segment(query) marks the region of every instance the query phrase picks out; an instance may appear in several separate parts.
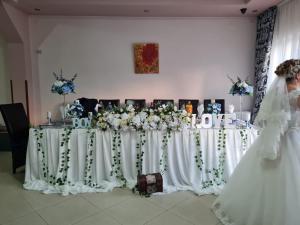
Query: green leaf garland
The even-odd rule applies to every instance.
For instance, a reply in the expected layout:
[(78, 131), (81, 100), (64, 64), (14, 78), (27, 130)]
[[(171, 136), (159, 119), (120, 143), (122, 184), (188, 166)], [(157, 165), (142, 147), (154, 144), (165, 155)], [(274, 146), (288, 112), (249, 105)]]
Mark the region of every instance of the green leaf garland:
[(113, 131), (113, 135), (112, 154), (112, 167), (111, 176), (115, 176), (122, 184), (123, 187), (126, 187), (127, 183), (127, 181), (123, 175), (121, 155), (120, 147), (122, 142), (121, 140), (121, 136), (120, 131), (115, 130)]
[(195, 137), (196, 147), (195, 162), (197, 167), (201, 172), (203, 168), (203, 166), (204, 165), (203, 158), (201, 145), (200, 138), (201, 140), (200, 135), (200, 131), (195, 131), (194, 135)]
[(136, 164), (137, 174), (142, 174), (142, 168), (144, 155), (143, 146), (145, 145), (146, 141), (146, 131), (144, 130), (142, 130), (138, 132), (139, 138), (139, 140), (136, 145)]

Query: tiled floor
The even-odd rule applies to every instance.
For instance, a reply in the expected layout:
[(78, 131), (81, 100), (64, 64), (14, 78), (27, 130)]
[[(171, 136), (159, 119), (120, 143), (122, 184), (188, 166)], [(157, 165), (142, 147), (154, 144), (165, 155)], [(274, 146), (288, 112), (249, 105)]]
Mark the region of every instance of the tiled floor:
[(209, 208), (215, 197), (213, 196), (205, 196), (199, 197), (190, 192), (179, 192), (166, 195), (153, 196), (149, 198), (140, 197), (139, 195), (134, 195), (130, 190), (122, 189), (114, 189), (114, 191), (109, 193), (90, 193), (64, 197), (59, 195), (47, 195), (37, 192), (23, 190), (22, 185), (24, 177), (24, 172), (20, 172), (15, 175), (11, 174), (11, 154), (8, 152), (0, 152), (0, 225), (72, 225), (144, 225), (215, 225), (220, 224), (212, 213)]

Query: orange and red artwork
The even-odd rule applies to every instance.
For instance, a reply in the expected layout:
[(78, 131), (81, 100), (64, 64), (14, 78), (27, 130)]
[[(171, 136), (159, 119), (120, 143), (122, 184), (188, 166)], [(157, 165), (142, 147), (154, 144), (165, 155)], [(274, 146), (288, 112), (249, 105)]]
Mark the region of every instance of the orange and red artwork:
[(136, 43), (138, 44), (134, 44), (135, 68), (135, 73), (138, 74), (155, 74), (159, 73), (159, 45), (156, 43)]

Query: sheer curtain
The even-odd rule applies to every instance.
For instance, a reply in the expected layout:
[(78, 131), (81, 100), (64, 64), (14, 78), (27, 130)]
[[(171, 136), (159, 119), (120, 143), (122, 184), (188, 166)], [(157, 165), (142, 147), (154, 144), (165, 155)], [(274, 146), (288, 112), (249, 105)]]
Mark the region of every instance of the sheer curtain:
[(286, 1), (279, 5), (277, 15), (274, 34), (273, 37), (273, 44), (271, 52), (270, 67), (268, 77), (267, 87), (269, 88), (272, 82), (276, 76), (274, 73), (275, 70), (278, 65), (285, 60), (293, 58), (300, 58), (300, 0), (289, 0), (291, 1)]

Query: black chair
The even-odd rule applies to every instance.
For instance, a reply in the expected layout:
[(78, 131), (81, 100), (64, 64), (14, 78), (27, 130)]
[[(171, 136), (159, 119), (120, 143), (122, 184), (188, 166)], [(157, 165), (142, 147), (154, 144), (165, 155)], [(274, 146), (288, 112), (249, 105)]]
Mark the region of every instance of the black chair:
[(16, 169), (26, 164), (26, 155), (27, 147), (29, 132), (29, 121), (26, 114), (22, 103), (17, 103), (15, 104), (6, 104), (0, 105), (0, 110), (2, 114), (9, 136), (11, 149), (12, 153), (12, 165), (13, 173), (16, 173)]
[(125, 103), (128, 107), (128, 105), (133, 105), (133, 107), (137, 110), (138, 110), (142, 109), (146, 107), (146, 100), (144, 99), (125, 99)]
[[(221, 112), (219, 113), (224, 114), (225, 112), (225, 100), (223, 99), (215, 99), (215, 103), (217, 103), (221, 104)], [(208, 110), (208, 104), (212, 103), (211, 102), (211, 99), (205, 99), (204, 102), (204, 113), (210, 113)]]
[(178, 104), (179, 109), (181, 109), (190, 101), (193, 107), (193, 114), (197, 114), (198, 112), (197, 113), (197, 109), (199, 102), (199, 100), (195, 99), (179, 99)]
[(153, 103), (154, 108), (156, 108), (162, 105), (174, 105), (174, 100), (172, 99), (155, 99), (154, 98)]
[(99, 102), (100, 105), (102, 102), (104, 109), (109, 109), (109, 105), (114, 108), (115, 107), (119, 107), (120, 105), (120, 100), (118, 99), (100, 99)]
[(95, 115), (95, 108), (98, 103), (98, 100), (96, 99), (82, 98), (80, 98), (78, 99), (81, 105), (83, 106), (84, 110), (82, 115), (83, 119), (84, 117), (88, 117), (88, 113), (91, 112), (93, 112)]

